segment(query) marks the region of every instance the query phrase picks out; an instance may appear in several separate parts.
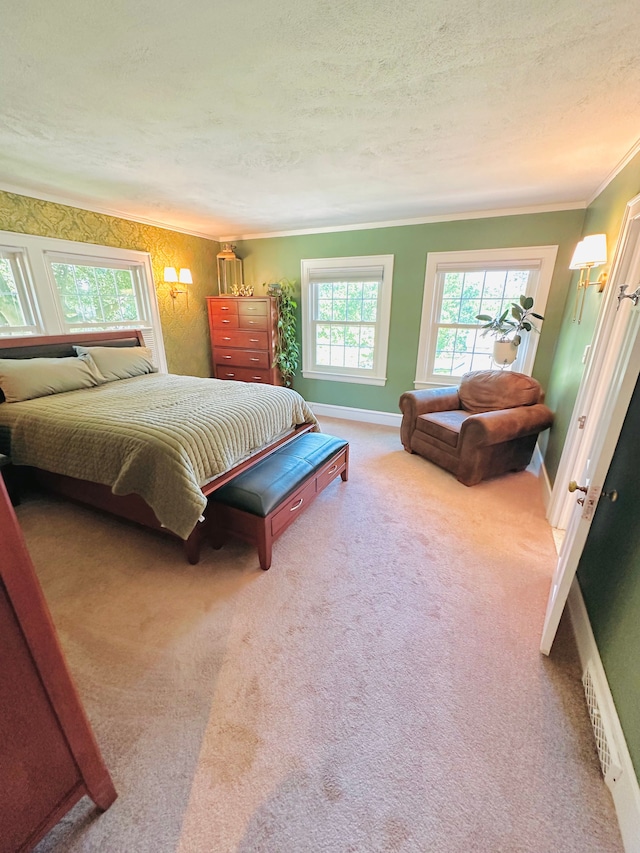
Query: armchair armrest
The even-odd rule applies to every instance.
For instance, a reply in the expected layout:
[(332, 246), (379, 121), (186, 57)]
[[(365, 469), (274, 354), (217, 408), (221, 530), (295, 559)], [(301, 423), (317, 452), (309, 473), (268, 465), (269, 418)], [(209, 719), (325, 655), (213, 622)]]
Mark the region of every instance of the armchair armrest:
[(435, 412), (455, 410), (460, 409), (460, 403), (457, 386), (448, 386), (440, 388), (419, 390), (406, 392), (400, 397), (399, 406), (403, 416), (401, 427), (401, 440), (405, 450), (410, 451), (411, 436), (415, 428), (416, 421), (419, 415)]
[(472, 415), (465, 420), (461, 427), (460, 434), (460, 442), (472, 442), (478, 446), (489, 446), (525, 436), (538, 433), (550, 427), (553, 422), (553, 414), (549, 408), (542, 403), (533, 405), (485, 412)]

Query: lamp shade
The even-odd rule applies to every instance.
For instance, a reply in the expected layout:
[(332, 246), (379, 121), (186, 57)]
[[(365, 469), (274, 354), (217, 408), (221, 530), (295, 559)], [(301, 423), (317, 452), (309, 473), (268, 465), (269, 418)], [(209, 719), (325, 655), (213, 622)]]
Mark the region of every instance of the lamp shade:
[(190, 269), (186, 268), (180, 268), (179, 273), (179, 282), (183, 284), (191, 284), (193, 283)]
[(606, 234), (599, 234), (589, 235), (579, 242), (574, 252), (570, 265), (570, 269), (578, 269), (590, 266), (598, 266), (606, 263), (607, 257)]
[(175, 267), (164, 267), (164, 282), (177, 282), (178, 280), (177, 272)]

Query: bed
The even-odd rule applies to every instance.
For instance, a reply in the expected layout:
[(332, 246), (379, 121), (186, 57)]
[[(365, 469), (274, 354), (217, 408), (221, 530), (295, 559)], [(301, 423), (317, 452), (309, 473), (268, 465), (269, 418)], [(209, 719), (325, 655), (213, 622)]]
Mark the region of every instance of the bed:
[[(42, 485), (63, 495), (183, 539), (189, 562), (198, 562), (202, 539), (207, 535), (207, 496), (281, 446), (318, 427), (314, 415), (302, 397), (290, 388), (157, 373), (151, 366), (134, 372), (120, 371), (120, 363), (143, 364), (146, 351), (140, 331), (0, 339), (0, 379), (3, 391), (0, 395), (0, 451), (10, 456), (14, 465), (31, 468)], [(14, 376), (37, 374), (37, 385), (42, 386), (46, 371), (53, 371), (47, 392), (31, 398), (27, 390), (12, 397)], [(83, 378), (67, 391), (68, 381), (57, 382), (66, 369)], [(50, 362), (7, 362), (6, 360), (44, 358)], [(19, 390), (29, 384), (20, 378)]]

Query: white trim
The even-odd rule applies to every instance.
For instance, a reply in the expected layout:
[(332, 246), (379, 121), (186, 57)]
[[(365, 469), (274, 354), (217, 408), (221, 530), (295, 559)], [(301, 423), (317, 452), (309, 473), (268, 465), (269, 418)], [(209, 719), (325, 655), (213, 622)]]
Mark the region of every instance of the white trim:
[(631, 161), (640, 151), (640, 139), (638, 139), (620, 161), (608, 175), (595, 191), (588, 199), (585, 206), (590, 206), (593, 202)]
[[(415, 387), (423, 387), (427, 384), (437, 382), (439, 377), (428, 373), (428, 358), (433, 340), (433, 331), (437, 322), (436, 309), (436, 288), (439, 268), (444, 265), (454, 264), (462, 266), (468, 264), (529, 263), (538, 265), (538, 273), (535, 277), (534, 285), (530, 284), (526, 294), (534, 297), (536, 311), (544, 315), (558, 250), (558, 245), (543, 245), (506, 248), (491, 248), (474, 250), (447, 252), (428, 252), (427, 257), (420, 329), (419, 348), (416, 366)], [(538, 344), (539, 334), (532, 332), (525, 337), (522, 344), (518, 348), (518, 355), (512, 369), (531, 375)], [(452, 381), (456, 380), (452, 377), (441, 377)]]
[[(302, 371), (305, 378), (383, 386), (386, 382), (387, 361), (394, 265), (394, 254), (381, 255), (357, 256), (305, 259), (301, 259), (301, 322), (302, 344)], [(331, 367), (317, 364), (314, 337), (311, 333), (314, 323), (314, 300), (310, 298), (312, 272), (316, 269), (334, 269), (344, 271), (345, 268), (365, 268), (374, 267), (382, 271), (381, 285), (378, 298), (378, 314), (375, 323), (375, 339), (373, 351), (373, 370), (357, 369), (350, 367)]]
[(612, 783), (610, 787), (626, 853), (640, 853), (640, 788), (622, 728), (610, 690), (581, 591), (577, 579), (574, 579), (568, 598), (568, 604), (574, 634), (583, 671), (589, 665), (596, 675), (601, 694), (598, 698), (599, 709), (603, 717), (606, 715), (609, 730), (612, 732), (622, 768), (622, 772), (618, 781)]
[(394, 413), (328, 404), (309, 402), (308, 404), (316, 415), (374, 424), (385, 426), (400, 427), (402, 416), (400, 413)]
[(539, 473), (538, 475), (542, 483), (543, 493), (543, 504), (546, 512), (549, 509), (552, 493), (552, 488), (544, 460), (538, 444), (536, 444), (535, 453), (539, 457), (540, 461)]
[(367, 377), (359, 375), (354, 375), (346, 373), (341, 373), (314, 371), (302, 370), (303, 377), (307, 379), (345, 382), (353, 384), (363, 384), (377, 386), (384, 386), (387, 380), (386, 377)]
[(366, 230), (394, 227), (480, 219), (574, 210), (586, 208), (587, 203), (583, 201), (572, 201), (519, 207), (437, 214), (413, 218), (378, 221), (338, 226), (312, 227), (304, 229), (239, 234), (214, 238), (219, 242), (229, 242), (253, 239), (267, 239), (278, 237), (298, 236)]
[(43, 191), (20, 188), (0, 182), (0, 191), (22, 196), (41, 200), (65, 206), (109, 216), (154, 227), (204, 239), (215, 242), (221, 242), (216, 236), (209, 234), (185, 228), (138, 216), (113, 208), (102, 207), (96, 204), (61, 194), (49, 193)]

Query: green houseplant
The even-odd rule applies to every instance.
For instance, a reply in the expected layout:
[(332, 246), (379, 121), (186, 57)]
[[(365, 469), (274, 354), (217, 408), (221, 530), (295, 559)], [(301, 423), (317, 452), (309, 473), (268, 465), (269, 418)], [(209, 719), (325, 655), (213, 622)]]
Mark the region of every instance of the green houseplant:
[(521, 342), (523, 332), (540, 332), (531, 319), (545, 320), (543, 316), (533, 311), (534, 301), (531, 296), (520, 295), (518, 303), (514, 302), (501, 313), (493, 317), (485, 314), (476, 315), (476, 319), (482, 321), (482, 335), (492, 335), (496, 337), (493, 356), (494, 360), (497, 364), (504, 365), (513, 363), (517, 355), (517, 348)]
[(273, 366), (278, 367), (282, 375), (285, 386), (290, 387), (299, 364), (300, 352), (296, 334), (296, 315), (297, 303), (294, 299), (295, 281), (283, 278), (278, 282), (267, 285), (268, 294), (276, 299), (278, 310), (277, 338)]

